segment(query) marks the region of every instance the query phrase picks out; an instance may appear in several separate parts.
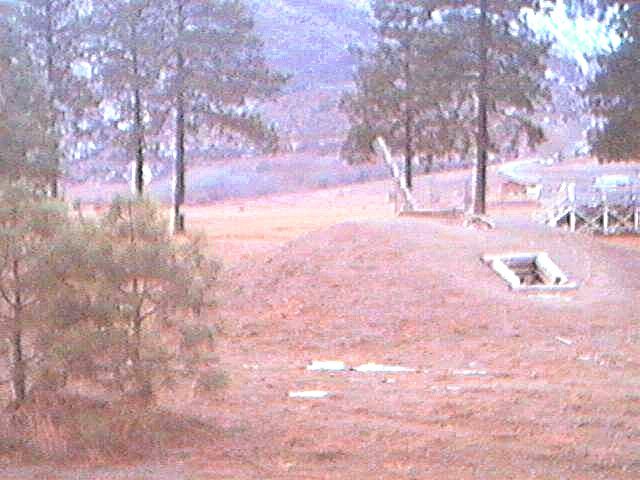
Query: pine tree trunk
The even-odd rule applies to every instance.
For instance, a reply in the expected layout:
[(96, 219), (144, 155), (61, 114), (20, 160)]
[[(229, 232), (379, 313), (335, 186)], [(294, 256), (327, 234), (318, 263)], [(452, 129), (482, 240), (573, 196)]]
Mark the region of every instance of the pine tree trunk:
[[(181, 212), (181, 207), (184, 202), (185, 196), (185, 165), (184, 161), (185, 147), (185, 117), (184, 94), (184, 85), (183, 81), (184, 71), (184, 60), (182, 52), (178, 45), (177, 52), (177, 73), (176, 118), (176, 154), (174, 166), (174, 172), (172, 224), (172, 230), (174, 234), (182, 233), (185, 228), (183, 215)], [(182, 5), (178, 5), (178, 35), (181, 36), (184, 28), (184, 21)]]
[(142, 131), (143, 127), (142, 122), (142, 109), (139, 89), (137, 87), (134, 92), (135, 125), (136, 133), (136, 143), (135, 147), (136, 151), (135, 169), (135, 191), (136, 195), (141, 197), (144, 192), (144, 181), (143, 177), (144, 157), (143, 135)]
[(412, 113), (409, 109), (406, 114), (405, 125), (405, 179), (407, 188), (410, 190), (412, 189), (412, 163), (414, 155), (413, 148), (413, 122)]
[(476, 141), (477, 147), (477, 157), (474, 169), (473, 188), (473, 213), (477, 215), (482, 215), (486, 213), (486, 179), (489, 138), (487, 112), (488, 94), (487, 90), (488, 64), (488, 53), (489, 33), (487, 16), (488, 4), (488, 0), (480, 0), (479, 35), (479, 56), (480, 66), (478, 92), (478, 128)]
[[(142, 348), (142, 318), (139, 304), (130, 323), (133, 338), (132, 339), (130, 349), (130, 358), (133, 370), (135, 386), (135, 390), (134, 395), (140, 398), (151, 398), (152, 394), (152, 389), (151, 382), (142, 362), (141, 352)], [(135, 278), (132, 282), (132, 290), (136, 298), (141, 295), (140, 288), (140, 282)]]
[[(144, 142), (142, 105), (140, 88), (139, 84), (134, 86), (134, 117), (135, 139), (135, 159), (134, 182), (135, 194), (140, 197), (144, 194), (144, 180), (143, 176), (144, 160)], [(142, 8), (136, 10), (136, 17), (132, 27), (132, 63), (133, 75), (135, 79), (139, 79), (138, 35), (137, 26), (141, 20), (142, 14)]]
[[(140, 89), (137, 85), (134, 89), (134, 117), (135, 139), (135, 176), (134, 180), (135, 192), (136, 196), (142, 196), (144, 192), (143, 170), (144, 164), (143, 124), (143, 120), (141, 98)], [(133, 52), (133, 62), (134, 78), (138, 78), (138, 60), (137, 49), (134, 45)], [(136, 41), (134, 31), (134, 42)]]
[[(10, 358), (10, 374), (11, 402), (16, 409), (26, 400), (26, 372), (22, 346), (22, 300), (19, 290), (15, 295), (13, 307), (13, 326), (11, 336), (9, 340)], [(19, 275), (19, 265), (17, 261), (13, 261), (13, 274), (14, 280), (18, 285)]]
[(26, 400), (26, 375), (22, 347), (22, 335), (20, 327), (17, 325), (9, 341), (10, 357), (10, 376), (11, 402), (15, 407), (19, 407)]
[[(412, 189), (412, 163), (414, 154), (413, 149), (413, 108), (411, 95), (412, 95), (413, 82), (411, 68), (411, 44), (409, 40), (405, 38), (404, 53), (404, 76), (406, 92), (405, 133), (405, 180), (407, 188), (410, 190)], [(408, 36), (411, 23), (411, 13), (408, 8), (405, 12), (406, 17), (405, 26), (405, 32)]]
[(142, 340), (142, 322), (139, 316), (135, 317), (132, 323), (133, 335), (133, 346), (131, 354), (132, 367), (133, 369), (136, 388), (135, 395), (142, 398), (148, 398), (152, 397), (152, 388), (150, 379), (146, 372), (141, 358)]
[(59, 189), (59, 173), (60, 169), (59, 146), (56, 136), (56, 121), (53, 71), (54, 67), (53, 56), (54, 43), (52, 17), (52, 0), (48, 0), (45, 7), (47, 16), (46, 47), (46, 68), (48, 95), (49, 113), (51, 116), (51, 121), (49, 127), (50, 133), (54, 139), (53, 152), (53, 173), (50, 182), (49, 192), (51, 197), (58, 198), (60, 194)]

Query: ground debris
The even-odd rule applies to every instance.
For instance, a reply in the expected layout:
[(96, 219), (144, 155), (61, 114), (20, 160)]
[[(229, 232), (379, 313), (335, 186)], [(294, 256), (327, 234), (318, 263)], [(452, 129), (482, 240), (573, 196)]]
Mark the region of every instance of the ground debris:
[(453, 375), (462, 376), (485, 376), (489, 373), (485, 370), (467, 369), (456, 369), (451, 371)]
[(361, 373), (375, 373), (379, 372), (384, 373), (407, 373), (414, 372), (418, 371), (415, 369), (399, 366), (385, 365), (372, 363), (368, 363), (359, 366), (353, 369), (354, 370)]
[(330, 360), (332, 361), (317, 361), (313, 360), (311, 364), (306, 367), (307, 370), (312, 371), (343, 371), (347, 369), (347, 368), (344, 362), (340, 361)]
[(315, 399), (320, 399), (329, 397), (331, 395), (328, 391), (315, 390), (310, 391), (293, 391), (288, 394), (289, 398)]

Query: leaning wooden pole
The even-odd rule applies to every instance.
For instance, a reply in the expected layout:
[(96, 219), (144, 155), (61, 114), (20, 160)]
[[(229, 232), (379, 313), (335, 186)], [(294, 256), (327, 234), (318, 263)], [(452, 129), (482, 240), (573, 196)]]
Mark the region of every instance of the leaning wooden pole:
[(413, 211), (417, 210), (417, 204), (407, 184), (406, 178), (402, 173), (393, 159), (389, 149), (385, 141), (382, 137), (377, 137), (372, 144), (373, 148), (376, 153), (390, 169), (393, 178), (396, 183), (402, 199), (402, 206), (401, 211)]

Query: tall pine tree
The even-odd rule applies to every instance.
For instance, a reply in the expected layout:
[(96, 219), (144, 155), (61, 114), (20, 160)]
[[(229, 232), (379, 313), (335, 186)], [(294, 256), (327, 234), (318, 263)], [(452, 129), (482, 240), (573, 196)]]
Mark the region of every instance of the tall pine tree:
[(39, 70), (23, 47), (12, 23), (0, 20), (0, 173), (6, 181), (13, 182), (27, 179), (43, 189), (56, 177), (58, 170), (54, 158), (50, 155), (58, 137), (50, 129), (52, 118), (55, 114), (49, 108), (47, 88), (39, 74)]
[[(445, 157), (454, 154), (464, 156), (476, 153), (476, 189), (474, 213), (484, 213), (487, 152), (516, 152), (524, 145), (533, 146), (543, 140), (542, 130), (533, 120), (536, 107), (549, 99), (549, 92), (545, 85), (545, 57), (548, 46), (537, 41), (530, 30), (510, 17), (481, 18), (483, 13), (469, 7), (438, 13), (436, 20), (423, 2), (399, 1), (395, 2), (377, 2), (374, 12), (379, 23), (377, 48), (372, 54), (364, 55), (356, 80), (356, 91), (343, 97), (343, 109), (351, 119), (352, 127), (342, 152), (353, 161), (363, 160), (374, 136), (382, 134), (396, 151), (402, 151), (406, 164), (407, 184), (410, 185), (411, 165), (414, 156), (421, 155), (428, 159)], [(386, 27), (399, 22), (400, 28)]]
[(54, 140), (51, 146), (50, 156), (53, 160), (57, 171), (51, 180), (49, 190), (52, 197), (58, 197), (62, 162), (66, 150), (64, 142), (75, 130), (85, 108), (90, 100), (83, 76), (77, 72), (80, 55), (79, 50), (82, 27), (81, 26), (80, 2), (69, 0), (25, 0), (17, 3), (17, 15), (19, 31), (41, 76), (45, 79), (47, 96), (46, 102), (51, 113), (49, 125), (49, 135)]
[(601, 162), (640, 160), (640, 138), (638, 134), (640, 126), (640, 9), (636, 4), (623, 11), (620, 26), (622, 44), (612, 53), (599, 56), (598, 61), (601, 68), (590, 81), (585, 92), (591, 113), (599, 120), (599, 126), (591, 130), (589, 138), (593, 152)]
[(171, 22), (167, 39), (171, 55), (164, 80), (164, 90), (173, 111), (175, 141), (174, 184), (172, 223), (174, 233), (184, 230), (184, 219), (181, 208), (185, 200), (185, 162), (188, 151), (188, 135), (207, 130), (213, 135), (229, 131), (257, 144), (267, 150), (275, 148), (277, 140), (274, 130), (266, 126), (255, 109), (256, 104), (271, 98), (278, 93), (286, 79), (281, 75), (270, 71), (264, 58), (262, 44), (254, 32), (254, 23), (244, 4), (238, 0), (172, 0), (165, 2), (167, 17)]
[(111, 149), (123, 149), (127, 157), (135, 159), (133, 184), (137, 195), (142, 195), (144, 190), (143, 169), (150, 144), (163, 121), (161, 100), (158, 96), (159, 77), (166, 54), (163, 44), (163, 31), (166, 27), (166, 13), (162, 9), (163, 2), (156, 0), (117, 0), (96, 5), (91, 16), (92, 28), (86, 42), (85, 55), (94, 59), (95, 87), (98, 95), (102, 100), (103, 110), (109, 109)]

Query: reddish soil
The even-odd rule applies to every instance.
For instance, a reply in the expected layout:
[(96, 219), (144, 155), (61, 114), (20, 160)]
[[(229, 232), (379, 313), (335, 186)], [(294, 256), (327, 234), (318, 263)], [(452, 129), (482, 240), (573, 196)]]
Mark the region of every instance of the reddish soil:
[[(19, 468), (0, 465), (0, 479), (89, 479), (445, 479), (640, 479), (640, 315), (634, 301), (640, 294), (640, 254), (624, 246), (611, 246), (598, 239), (547, 229), (532, 223), (530, 206), (493, 207), (496, 231), (467, 230), (453, 221), (395, 218), (383, 198), (389, 183), (381, 182), (369, 185), (187, 209), (187, 221), (209, 238), (212, 251), (225, 258), (227, 266), (220, 288), (220, 308), (209, 317), (222, 328), (217, 348), (221, 366), (230, 376), (230, 386), (213, 397), (191, 396), (186, 391), (161, 400), (173, 412), (196, 417), (210, 427), (194, 430), (192, 446), (168, 451), (163, 459), (141, 465)], [(574, 292), (556, 296), (515, 294), (479, 259), (482, 253), (546, 250), (580, 288)], [(416, 373), (382, 374), (307, 372), (304, 367), (313, 360), (342, 360), (352, 367), (369, 361), (418, 368)], [(289, 390), (319, 390), (331, 391), (332, 397), (320, 400), (288, 399)], [(485, 376), (456, 375), (457, 368), (486, 371)]]

